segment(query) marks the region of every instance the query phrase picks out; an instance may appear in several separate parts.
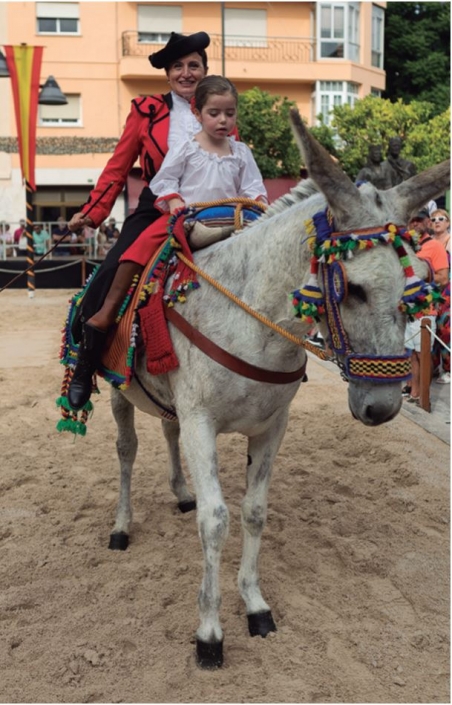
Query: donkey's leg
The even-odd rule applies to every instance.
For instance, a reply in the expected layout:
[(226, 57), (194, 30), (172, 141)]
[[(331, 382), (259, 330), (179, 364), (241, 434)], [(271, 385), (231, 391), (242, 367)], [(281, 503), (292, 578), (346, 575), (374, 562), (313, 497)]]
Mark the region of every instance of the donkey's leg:
[(169, 482), (171, 490), (178, 500), (178, 507), (183, 513), (196, 509), (196, 500), (188, 489), (182, 469), (179, 445), (180, 428), (177, 422), (162, 420), (162, 428), (167, 443), (169, 455)]
[(229, 514), (223, 498), (219, 482), (216, 445), (216, 434), (210, 419), (192, 412), (187, 418), (181, 421), (181, 439), (185, 455), (193, 480), (196, 497), (198, 529), (202, 545), (204, 560), (204, 573), (198, 599), (200, 623), (197, 633), (197, 663), (204, 668), (217, 668), (223, 664), (223, 634), (219, 618), (219, 610), (221, 602), (219, 575), (221, 552), (228, 534), (229, 522)]
[(287, 426), (288, 411), (284, 410), (277, 418), (271, 428), (261, 435), (250, 438), (248, 447), (247, 489), (242, 505), (242, 522), (244, 538), (242, 558), (238, 578), (239, 590), (246, 606), (249, 630), (252, 636), (259, 635), (264, 637), (271, 631), (276, 631), (276, 627), (269, 607), (261, 595), (259, 584), (258, 561), (261, 537), (262, 532), (266, 522), (267, 512), (267, 495), (274, 460), (279, 448)]
[(129, 542), (129, 532), (132, 519), (132, 513), (130, 497), (131, 478), (138, 445), (134, 424), (134, 406), (118, 391), (112, 388), (111, 401), (113, 415), (117, 425), (118, 433), (116, 445), (120, 467), (120, 491), (115, 524), (110, 537), (109, 548), (115, 550), (126, 550)]

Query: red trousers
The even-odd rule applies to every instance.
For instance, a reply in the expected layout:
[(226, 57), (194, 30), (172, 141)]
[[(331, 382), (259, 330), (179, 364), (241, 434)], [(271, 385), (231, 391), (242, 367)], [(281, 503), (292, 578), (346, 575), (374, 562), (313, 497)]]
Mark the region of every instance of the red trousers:
[(119, 262), (132, 261), (145, 267), (161, 245), (166, 241), (169, 236), (167, 230), (168, 222), (170, 215), (164, 214), (142, 232), (120, 258)]

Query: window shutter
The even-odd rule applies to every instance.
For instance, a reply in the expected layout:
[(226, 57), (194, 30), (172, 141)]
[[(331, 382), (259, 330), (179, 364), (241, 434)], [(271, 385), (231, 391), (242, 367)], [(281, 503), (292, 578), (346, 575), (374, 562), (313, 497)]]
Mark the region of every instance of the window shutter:
[(168, 34), (172, 32), (182, 33), (182, 6), (156, 6), (139, 4), (137, 16), (138, 18), (138, 31), (143, 33), (164, 34)]
[(79, 19), (80, 16), (78, 3), (64, 3), (54, 2), (51, 3), (37, 2), (37, 18), (48, 18), (71, 19)]

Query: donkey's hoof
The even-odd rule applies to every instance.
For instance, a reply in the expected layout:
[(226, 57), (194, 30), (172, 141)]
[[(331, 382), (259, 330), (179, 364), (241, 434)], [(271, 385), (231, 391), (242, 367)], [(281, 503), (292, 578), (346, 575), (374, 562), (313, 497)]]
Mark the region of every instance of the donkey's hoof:
[(257, 613), (248, 615), (248, 626), (250, 635), (255, 636), (259, 635), (265, 638), (269, 632), (273, 632), (278, 631), (272, 616), (271, 611)]
[(204, 642), (198, 639), (196, 641), (196, 648), (197, 662), (200, 667), (204, 669), (213, 669), (220, 668), (223, 664), (223, 641), (210, 643)]
[(110, 535), (110, 539), (108, 548), (112, 550), (120, 550), (124, 551), (128, 548), (129, 542), (129, 537), (127, 533), (120, 531), (122, 532), (113, 533)]
[(196, 501), (194, 500), (191, 500), (187, 501), (179, 502), (178, 505), (179, 510), (183, 513), (188, 513), (186, 512), (192, 511), (196, 509)]

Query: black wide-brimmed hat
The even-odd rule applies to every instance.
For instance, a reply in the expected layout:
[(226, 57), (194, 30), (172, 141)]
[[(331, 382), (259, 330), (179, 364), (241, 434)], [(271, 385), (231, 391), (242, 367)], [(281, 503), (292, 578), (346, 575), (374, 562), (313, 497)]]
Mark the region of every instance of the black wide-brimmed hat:
[(165, 69), (173, 62), (185, 56), (194, 52), (200, 53), (208, 47), (210, 43), (210, 38), (208, 34), (204, 32), (199, 32), (187, 36), (172, 32), (168, 41), (165, 47), (149, 56), (149, 61), (154, 68), (161, 69)]

